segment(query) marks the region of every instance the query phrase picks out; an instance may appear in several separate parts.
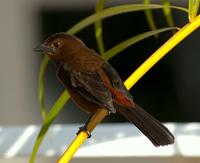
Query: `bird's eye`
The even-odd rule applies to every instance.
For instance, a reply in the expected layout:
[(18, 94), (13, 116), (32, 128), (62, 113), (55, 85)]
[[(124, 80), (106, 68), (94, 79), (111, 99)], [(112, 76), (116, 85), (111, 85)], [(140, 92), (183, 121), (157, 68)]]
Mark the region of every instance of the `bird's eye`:
[(53, 45), (55, 48), (59, 48), (61, 46), (61, 42), (57, 41), (59, 42), (54, 42)]

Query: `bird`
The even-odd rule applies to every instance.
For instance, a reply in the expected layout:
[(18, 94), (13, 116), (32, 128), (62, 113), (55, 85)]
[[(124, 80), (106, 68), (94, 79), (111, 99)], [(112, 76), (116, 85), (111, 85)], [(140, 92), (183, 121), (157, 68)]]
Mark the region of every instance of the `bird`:
[[(114, 113), (118, 113), (120, 114), (133, 124), (150, 140), (154, 146), (162, 146), (170, 144), (173, 144), (175, 139), (173, 135), (167, 128), (151, 115), (145, 111), (142, 107), (135, 103), (132, 96), (126, 88), (123, 82), (118, 73), (111, 64), (106, 61), (96, 52), (92, 49), (87, 47), (80, 39), (73, 35), (62, 32), (56, 33), (47, 38), (41, 45), (35, 48), (35, 51), (45, 53), (55, 65), (56, 69), (56, 74), (57, 78), (68, 91), (73, 101), (84, 111), (93, 114), (99, 109), (105, 108), (110, 114)], [(88, 132), (86, 127), (79, 129)]]

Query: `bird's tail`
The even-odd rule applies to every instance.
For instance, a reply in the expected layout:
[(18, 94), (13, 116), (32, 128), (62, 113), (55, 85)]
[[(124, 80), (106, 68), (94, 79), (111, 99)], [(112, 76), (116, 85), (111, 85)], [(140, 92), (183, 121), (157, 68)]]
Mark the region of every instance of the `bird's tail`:
[(139, 105), (135, 104), (135, 107), (133, 108), (126, 108), (121, 106), (117, 106), (117, 112), (119, 112), (121, 114), (136, 126), (155, 146), (161, 146), (171, 144), (175, 143), (174, 142), (174, 137), (170, 131), (163, 125), (157, 120), (154, 118), (148, 113), (142, 109)]

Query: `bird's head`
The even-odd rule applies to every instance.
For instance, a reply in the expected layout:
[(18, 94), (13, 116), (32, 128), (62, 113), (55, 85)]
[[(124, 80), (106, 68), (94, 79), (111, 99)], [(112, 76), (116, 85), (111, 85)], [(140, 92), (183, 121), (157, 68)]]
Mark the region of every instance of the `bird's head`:
[(81, 48), (85, 46), (83, 42), (74, 36), (64, 33), (56, 33), (45, 40), (43, 44), (35, 48), (34, 51), (38, 52), (42, 52), (48, 55), (52, 61), (53, 60), (55, 62), (62, 61), (68, 59), (70, 59), (70, 57), (74, 56), (75, 53)]

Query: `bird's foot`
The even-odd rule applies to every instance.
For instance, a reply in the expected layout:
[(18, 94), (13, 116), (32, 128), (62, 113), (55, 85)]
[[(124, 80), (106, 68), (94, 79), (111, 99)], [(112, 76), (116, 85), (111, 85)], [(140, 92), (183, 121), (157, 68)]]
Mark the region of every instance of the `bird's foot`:
[(79, 130), (76, 134), (78, 135), (81, 131), (85, 131), (87, 134), (89, 139), (91, 136), (90, 130), (89, 132), (85, 126), (81, 126), (83, 127), (79, 127)]

